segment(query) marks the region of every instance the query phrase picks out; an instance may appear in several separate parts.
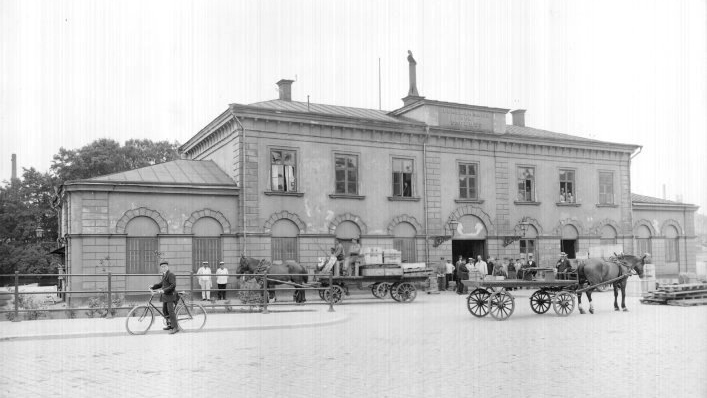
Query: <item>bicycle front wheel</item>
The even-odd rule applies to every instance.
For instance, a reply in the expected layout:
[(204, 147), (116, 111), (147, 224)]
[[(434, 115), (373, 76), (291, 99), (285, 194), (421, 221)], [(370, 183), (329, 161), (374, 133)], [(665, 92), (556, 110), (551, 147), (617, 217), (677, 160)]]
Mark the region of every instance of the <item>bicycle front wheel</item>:
[(201, 305), (193, 303), (185, 303), (185, 305), (180, 305), (176, 312), (179, 326), (182, 329), (186, 331), (198, 331), (204, 327), (206, 320), (206, 311)]
[(136, 335), (141, 335), (146, 333), (150, 328), (154, 320), (154, 315), (152, 310), (149, 306), (143, 305), (135, 306), (127, 315), (126, 320), (126, 328), (129, 334)]

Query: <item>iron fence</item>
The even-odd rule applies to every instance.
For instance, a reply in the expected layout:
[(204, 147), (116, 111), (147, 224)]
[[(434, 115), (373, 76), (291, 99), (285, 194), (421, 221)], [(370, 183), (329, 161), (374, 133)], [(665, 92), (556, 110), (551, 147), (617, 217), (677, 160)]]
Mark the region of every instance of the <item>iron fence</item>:
[[(125, 278), (126, 283), (128, 277), (136, 277), (155, 276), (156, 280), (162, 274), (95, 273), (91, 274), (20, 274), (18, 270), (13, 274), (0, 274), (0, 278), (11, 278), (14, 283), (10, 287), (13, 291), (0, 291), (0, 302), (10, 296), (13, 300), (13, 310), (0, 309), (0, 314), (13, 314), (12, 322), (20, 322), (19, 314), (34, 311), (58, 312), (63, 311), (93, 311), (106, 310), (105, 318), (113, 318), (118, 310), (129, 310), (134, 306), (114, 306), (113, 298), (128, 294), (135, 296), (149, 294), (147, 289), (138, 290), (114, 289), (113, 282), (118, 278)], [(48, 308), (35, 309), (20, 308), (20, 295), (47, 295), (46, 291), (28, 291), (20, 292), (21, 281), (38, 277), (45, 277), (54, 278), (58, 281), (56, 294), (60, 296), (60, 301), (65, 301), (73, 295), (77, 298), (88, 298), (90, 294), (106, 295), (105, 308), (89, 307)], [(303, 276), (299, 274), (236, 274), (220, 275), (212, 274), (212, 277), (227, 276), (230, 280), (233, 276), (238, 281), (245, 277), (260, 279), (263, 285), (256, 288), (206, 289), (195, 289), (194, 280), (200, 276), (192, 271), (188, 273), (175, 273), (176, 279), (189, 279), (189, 290), (177, 289), (177, 291), (187, 293), (193, 301), (194, 295), (203, 292), (255, 292), (263, 296), (262, 302), (254, 303), (243, 303), (213, 304), (203, 305), (207, 309), (213, 309), (225, 307), (261, 307), (261, 313), (265, 314), (269, 313), (268, 307), (277, 306), (300, 305), (307, 305), (306, 301), (301, 303), (291, 302), (269, 303), (269, 291), (275, 290), (275, 284), (283, 283), (270, 278), (280, 276)], [(85, 277), (95, 277), (104, 278), (106, 289), (82, 290), (65, 290), (61, 288), (61, 281), (75, 279)], [(307, 291), (328, 292), (328, 297), (332, 298), (333, 273), (329, 273), (329, 285), (325, 287), (320, 284), (300, 284), (286, 283), (287, 287), (278, 287), (277, 291), (302, 291), (306, 295)], [(334, 299), (330, 299), (323, 302), (333, 312)], [(100, 280), (93, 279), (91, 283), (101, 284)], [(315, 301), (309, 304), (321, 304)]]

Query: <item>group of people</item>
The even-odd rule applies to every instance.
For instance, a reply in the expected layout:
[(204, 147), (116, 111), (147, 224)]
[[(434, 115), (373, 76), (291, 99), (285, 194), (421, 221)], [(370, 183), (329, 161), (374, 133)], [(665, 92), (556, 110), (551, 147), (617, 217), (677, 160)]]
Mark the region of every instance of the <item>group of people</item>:
[[(202, 291), (202, 301), (211, 301), (212, 276), (212, 272), (208, 262), (204, 261), (197, 272), (197, 279)], [(217, 294), (217, 300), (226, 300), (226, 290), (228, 279), (228, 270), (225, 268), (223, 260), (219, 262), (219, 267), (216, 271), (216, 281), (218, 289)]]
[(450, 260), (446, 260), (445, 267), (445, 290), (449, 290), (449, 285), (451, 281), (455, 281), (455, 291), (459, 294), (465, 294), (465, 289), (461, 281), (468, 280), (473, 273), (480, 277), (493, 276), (502, 277), (505, 279), (515, 279), (532, 280), (535, 273), (533, 269), (539, 267), (530, 252), (527, 260), (506, 258), (502, 261), (489, 256), (485, 262), (480, 254), (475, 259), (471, 258), (465, 259), (460, 255), (456, 264), (452, 264)]
[(347, 254), (340, 239), (335, 239), (335, 246), (331, 248), (329, 258), (319, 268), (322, 273), (330, 273), (336, 264), (340, 276), (355, 276), (355, 264), (359, 259), (359, 255), (361, 250), (361, 246), (356, 238), (351, 240), (351, 244)]

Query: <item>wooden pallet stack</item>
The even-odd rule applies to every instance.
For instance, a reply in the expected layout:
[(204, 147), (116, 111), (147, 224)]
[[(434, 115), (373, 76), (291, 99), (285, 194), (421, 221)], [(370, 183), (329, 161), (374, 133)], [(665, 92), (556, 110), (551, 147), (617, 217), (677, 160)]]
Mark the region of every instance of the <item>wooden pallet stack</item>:
[(684, 306), (707, 305), (707, 283), (690, 283), (688, 284), (662, 285), (657, 290), (646, 295), (639, 301), (644, 304), (664, 304), (678, 306)]

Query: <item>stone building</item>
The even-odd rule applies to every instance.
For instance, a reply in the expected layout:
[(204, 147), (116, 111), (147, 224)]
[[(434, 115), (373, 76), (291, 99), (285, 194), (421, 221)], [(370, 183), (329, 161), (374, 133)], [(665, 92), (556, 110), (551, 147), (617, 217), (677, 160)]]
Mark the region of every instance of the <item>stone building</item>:
[(598, 245), (619, 244), (626, 253), (652, 252), (657, 275), (694, 270), (694, 214), (697, 207), (631, 194), (630, 163), (639, 145), (604, 142), (525, 126), (525, 110), (511, 111), (512, 124), (505, 123), (510, 110), (425, 99), (416, 92), (414, 59), (410, 56), (410, 89), (401, 107), (392, 112), (292, 101), (292, 80), (279, 80), (280, 98), (246, 105), (233, 104), (179, 148), (184, 160), (67, 184), (63, 188), (62, 235), (67, 237), (67, 263), (72, 273), (92, 271), (109, 254), (113, 272), (149, 269), (155, 260), (148, 252), (158, 251), (181, 272), (193, 270), (198, 261), (222, 259), (233, 268), (241, 255), (277, 260), (294, 259), (312, 268), (339, 237), (345, 244), (358, 237), (363, 246), (401, 249), (404, 262), (430, 262), (443, 258), (472, 257), (518, 258), (532, 253), (541, 265), (554, 266), (561, 250), (573, 257)]

